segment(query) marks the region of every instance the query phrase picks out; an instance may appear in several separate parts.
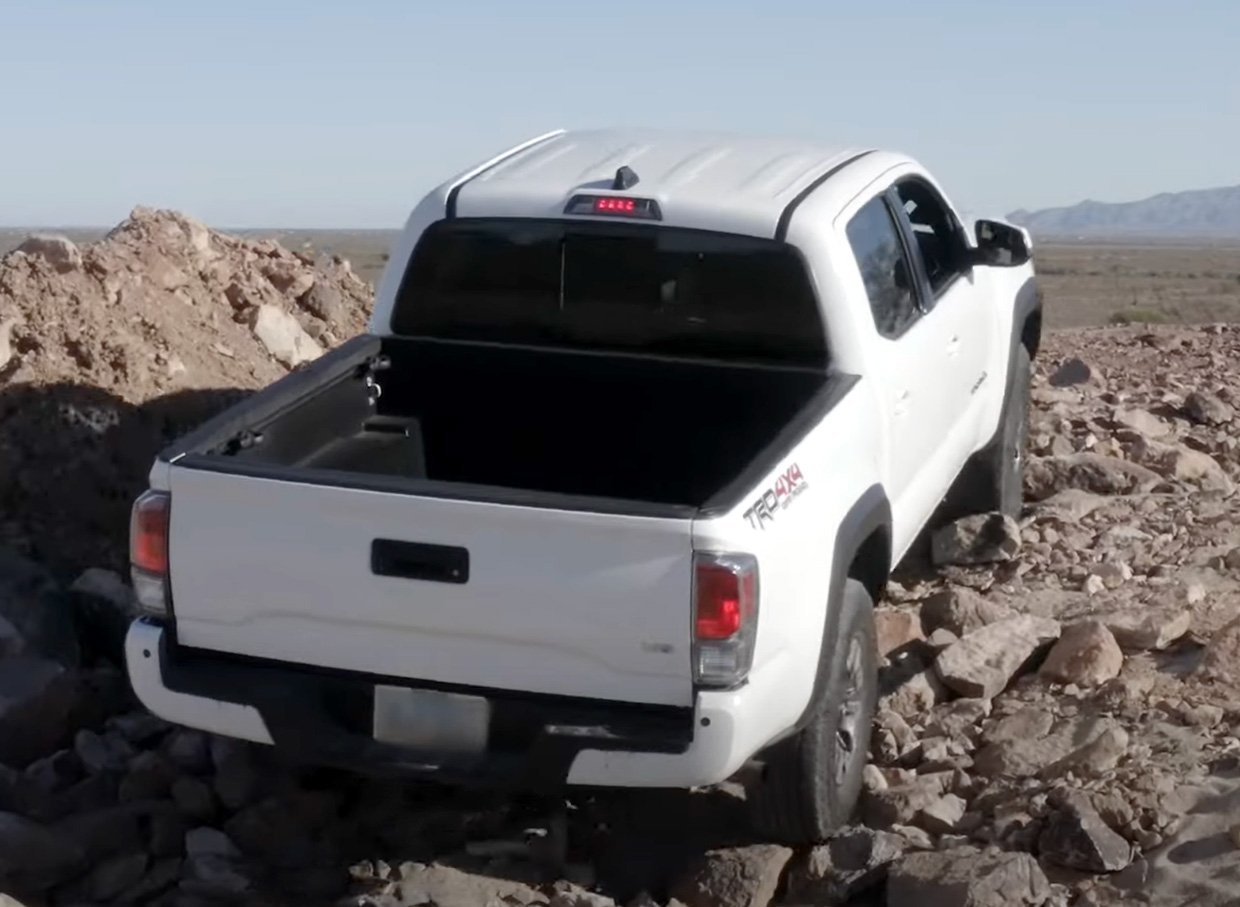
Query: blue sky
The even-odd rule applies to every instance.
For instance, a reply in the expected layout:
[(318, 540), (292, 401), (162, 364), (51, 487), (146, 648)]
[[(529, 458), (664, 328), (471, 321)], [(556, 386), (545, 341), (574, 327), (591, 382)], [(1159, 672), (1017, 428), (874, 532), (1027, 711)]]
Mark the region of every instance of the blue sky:
[(0, 83), (5, 87), (0, 135), (0, 223), (25, 225), (112, 224), (137, 204), (177, 207), (219, 226), (397, 227), (420, 195), (450, 174), (514, 141), (560, 126), (681, 125), (792, 134), (900, 148), (932, 167), (960, 203), (981, 213), (1095, 200), (1128, 200), (1161, 191), (1240, 184), (1240, 1), (1076, 0), (858, 0), (854, 2), (771, 0), (573, 0), (338, 0), (213, 0), (197, 3), (138, 0), (0, 0)]

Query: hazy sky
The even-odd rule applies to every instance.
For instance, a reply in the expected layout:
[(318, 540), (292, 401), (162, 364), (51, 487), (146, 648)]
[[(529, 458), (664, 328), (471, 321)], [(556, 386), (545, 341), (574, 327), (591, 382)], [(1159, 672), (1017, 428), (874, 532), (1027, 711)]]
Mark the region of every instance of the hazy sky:
[(206, 0), (0, 0), (0, 223), (102, 225), (120, 221), (135, 204), (177, 207), (219, 226), (398, 226), (418, 197), (443, 178), (513, 142), (558, 126), (679, 125), (794, 134), (899, 148), (932, 167), (963, 206), (994, 213), (1094, 199), (1127, 200), (1163, 191), (1240, 183), (1240, 0), (1024, 0), (855, 0), (763, 0), (508, 0)]

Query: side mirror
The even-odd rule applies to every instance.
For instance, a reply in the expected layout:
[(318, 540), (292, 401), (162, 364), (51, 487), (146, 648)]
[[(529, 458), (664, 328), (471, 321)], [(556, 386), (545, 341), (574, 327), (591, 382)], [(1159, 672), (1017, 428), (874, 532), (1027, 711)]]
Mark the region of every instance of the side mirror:
[(999, 267), (1017, 267), (1029, 262), (1032, 256), (1031, 243), (1027, 231), (1023, 228), (998, 221), (981, 219), (976, 222), (975, 229), (977, 248), (972, 250), (972, 264)]

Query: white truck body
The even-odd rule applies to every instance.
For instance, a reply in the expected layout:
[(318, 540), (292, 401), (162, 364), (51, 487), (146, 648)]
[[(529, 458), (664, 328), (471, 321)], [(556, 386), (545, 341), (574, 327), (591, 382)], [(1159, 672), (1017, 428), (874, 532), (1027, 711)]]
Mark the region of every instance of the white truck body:
[[(823, 687), (823, 667), (846, 577), (860, 580), (874, 598), (966, 467), (1000, 432), (1018, 346), (1036, 353), (1040, 318), (1031, 264), (1020, 257), (1002, 268), (981, 260), (973, 231), (957, 224), (964, 250), (943, 259), (959, 273), (931, 272), (910, 232), (900, 235), (892, 186), (934, 191), (957, 221), (943, 190), (917, 162), (899, 153), (734, 136), (600, 131), (541, 135), (442, 184), (413, 210), (380, 283), (368, 335), (259, 394), (162, 455), (150, 473), (151, 500), (168, 501), (164, 574), (135, 573), (152, 612), (129, 631), (128, 664), (134, 689), (153, 711), (170, 720), (253, 741), (297, 746), (321, 729), (320, 717), (294, 728), (310, 675), (352, 683), (361, 715), (325, 758), (363, 764), (368, 756), (440, 777), (487, 773), (502, 712), (546, 708), (538, 734), (557, 739), (552, 780), (572, 785), (689, 787), (719, 782), (804, 725)], [(615, 212), (565, 213), (581, 195), (656, 202), (659, 218), (640, 229), (699, 231), (769, 241), (796, 254), (817, 301), (826, 361), (754, 366), (771, 388), (805, 384), (792, 415), (760, 439), (744, 410), (719, 438), (743, 440), (755, 452), (706, 499), (640, 501), (571, 489), (542, 493), (466, 481), (407, 482), (389, 475), (346, 476), (279, 452), (281, 412), (316, 395), (351, 394), (363, 363), (400, 346), (409, 265), (429, 231), (478, 219), (619, 223)], [(741, 677), (722, 688), (701, 682), (695, 666), (709, 644), (695, 638), (695, 559), (713, 552), (751, 559), (758, 576), (750, 653)], [(910, 279), (917, 310), (885, 336), (859, 256), (862, 227), (885, 217), (907, 245), (888, 290)], [(714, 367), (721, 388), (743, 385), (747, 365), (634, 350), (614, 352), (616, 368), (657, 360), (685, 401), (712, 394)], [(495, 442), (494, 457), (536, 463), (537, 444), (513, 430)], [(497, 341), (470, 354), (516, 357), (540, 355), (538, 343)], [(400, 363), (365, 375), (389, 400), (407, 377)], [(594, 371), (587, 350), (572, 365), (618, 400), (606, 371)], [(433, 359), (454, 341), (434, 338), (416, 348), (417, 361)], [(249, 425), (276, 425), (247, 462)], [(573, 481), (583, 488), (612, 486), (570, 462)], [(1015, 256), (1029, 238), (1009, 227), (1003, 235)], [(583, 431), (602, 431), (596, 414), (582, 413)], [(691, 469), (677, 461), (669, 469), (692, 484)], [(224, 663), (237, 669), (231, 687), (222, 679)], [(655, 425), (672, 423), (651, 403)], [(662, 377), (643, 390), (655, 401)]]

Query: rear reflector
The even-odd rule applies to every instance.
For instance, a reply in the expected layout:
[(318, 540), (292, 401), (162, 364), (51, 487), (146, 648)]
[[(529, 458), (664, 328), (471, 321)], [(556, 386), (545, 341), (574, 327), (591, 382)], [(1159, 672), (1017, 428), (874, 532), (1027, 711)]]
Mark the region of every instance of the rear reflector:
[(756, 635), (758, 608), (758, 571), (756, 559), (752, 555), (704, 553), (695, 554), (694, 603), (694, 679), (703, 686), (733, 686), (743, 680), (751, 666)]
[(153, 617), (163, 618), (169, 615), (168, 603), (169, 599), (167, 579), (165, 575), (151, 574), (136, 568), (131, 568), (131, 578), (135, 597), (142, 612)]
[(170, 503), (170, 493), (148, 490), (137, 499), (132, 507), (130, 533), (130, 550), (131, 572), (135, 595), (144, 611), (161, 617), (168, 613), (168, 590)]

